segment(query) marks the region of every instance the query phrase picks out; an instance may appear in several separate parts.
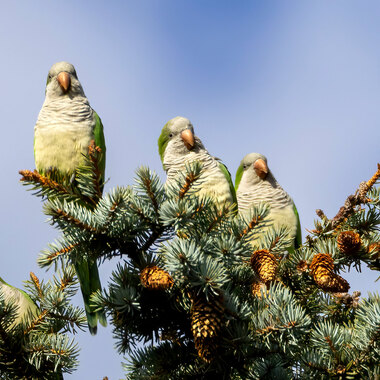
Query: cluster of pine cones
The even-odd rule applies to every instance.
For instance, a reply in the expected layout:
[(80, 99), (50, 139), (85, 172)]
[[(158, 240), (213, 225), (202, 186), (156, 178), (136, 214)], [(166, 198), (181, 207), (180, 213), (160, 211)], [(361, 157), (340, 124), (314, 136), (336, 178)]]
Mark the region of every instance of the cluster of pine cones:
[[(194, 337), (194, 344), (200, 358), (210, 363), (217, 354), (219, 335), (223, 324), (225, 308), (222, 297), (215, 297), (208, 302), (204, 296), (191, 294), (190, 297), (192, 305), (190, 310), (191, 330)], [(349, 283), (335, 272), (334, 261), (330, 253), (316, 253), (309, 265), (305, 260), (296, 268), (302, 271), (308, 270), (319, 288), (326, 292), (334, 293), (339, 302), (357, 304), (360, 294), (354, 296), (348, 296)], [(251, 290), (253, 295), (259, 297), (265, 296), (267, 290), (272, 282), (276, 280), (278, 264), (278, 259), (268, 250), (262, 249), (251, 253), (250, 265), (256, 276), (256, 280), (252, 283)], [(156, 266), (149, 266), (141, 271), (140, 276), (141, 283), (145, 288), (153, 290), (166, 290), (171, 288), (174, 282), (169, 273)], [(338, 234), (337, 245), (340, 252), (346, 255), (355, 256), (363, 246), (359, 233), (352, 231), (343, 231)], [(380, 247), (368, 247), (373, 252), (380, 251)]]

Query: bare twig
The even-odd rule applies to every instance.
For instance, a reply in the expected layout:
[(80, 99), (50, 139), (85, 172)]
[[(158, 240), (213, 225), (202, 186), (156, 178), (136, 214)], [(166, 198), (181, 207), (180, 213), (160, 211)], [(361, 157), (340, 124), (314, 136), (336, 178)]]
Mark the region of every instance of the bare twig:
[(330, 220), (326, 216), (322, 210), (318, 209), (317, 208), (316, 213), (320, 219), (322, 219), (325, 223), (330, 222), (329, 230), (334, 229), (351, 215), (355, 212), (355, 207), (368, 202), (368, 198), (366, 196), (368, 192), (371, 188), (377, 181), (380, 177), (380, 164), (377, 164), (378, 168), (374, 175), (366, 182), (361, 182), (359, 186), (354, 195), (349, 195), (345, 201), (344, 205), (340, 208), (337, 214)]
[(362, 182), (359, 186), (358, 190), (356, 191), (355, 195), (348, 196), (344, 204), (340, 209), (336, 216), (331, 219), (332, 227), (333, 229), (340, 224), (340, 223), (354, 212), (354, 207), (367, 202), (366, 194), (379, 178), (380, 176), (380, 164), (378, 164), (377, 170), (370, 180), (366, 182)]

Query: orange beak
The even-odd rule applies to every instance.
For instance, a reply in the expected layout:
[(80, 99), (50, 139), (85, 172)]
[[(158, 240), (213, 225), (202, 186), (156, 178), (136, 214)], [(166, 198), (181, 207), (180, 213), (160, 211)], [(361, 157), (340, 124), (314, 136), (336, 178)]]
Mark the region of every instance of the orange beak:
[(68, 90), (70, 86), (71, 82), (70, 75), (66, 72), (62, 71), (64, 72), (60, 72), (57, 77), (58, 82), (64, 93), (66, 93)]
[(185, 129), (185, 130), (181, 132), (181, 137), (187, 149), (190, 150), (194, 147), (194, 136), (192, 131), (190, 130), (192, 129)]
[(262, 159), (257, 159), (253, 165), (254, 169), (256, 173), (261, 179), (265, 179), (269, 171), (266, 162)]

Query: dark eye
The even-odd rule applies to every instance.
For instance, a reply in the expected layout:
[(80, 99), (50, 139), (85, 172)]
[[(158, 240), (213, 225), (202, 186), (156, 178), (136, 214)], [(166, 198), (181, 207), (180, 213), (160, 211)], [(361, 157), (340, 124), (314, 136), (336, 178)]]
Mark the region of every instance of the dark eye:
[(243, 169), (246, 169), (247, 167), (247, 165), (243, 165)]
[(172, 138), (173, 136), (172, 132), (171, 134), (170, 132), (169, 137)]

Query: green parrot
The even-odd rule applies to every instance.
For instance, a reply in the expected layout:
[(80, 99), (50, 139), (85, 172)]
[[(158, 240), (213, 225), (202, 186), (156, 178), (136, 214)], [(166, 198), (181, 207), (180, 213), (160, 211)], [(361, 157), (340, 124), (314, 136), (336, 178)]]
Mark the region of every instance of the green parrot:
[(203, 176), (205, 180), (202, 184), (202, 188), (197, 192), (198, 196), (208, 195), (214, 199), (218, 205), (236, 205), (236, 195), (231, 176), (226, 166), (208, 152), (198, 137), (194, 135), (194, 129), (189, 119), (178, 116), (168, 121), (164, 126), (158, 141), (159, 152), (164, 169), (167, 174), (166, 186), (172, 184), (176, 179), (178, 174), (185, 169), (185, 164), (197, 161), (203, 164), (203, 168), (204, 172)]
[[(83, 160), (83, 155), (88, 154), (88, 147), (92, 139), (102, 149), (102, 158), (100, 164), (103, 181), (105, 170), (105, 157), (106, 149), (102, 122), (96, 112), (92, 109), (79, 81), (74, 66), (67, 62), (58, 62), (53, 65), (48, 74), (44, 102), (35, 126), (34, 143), (34, 153), (36, 169), (42, 174), (57, 173), (74, 183), (76, 170)], [(95, 336), (97, 329), (97, 320), (106, 327), (106, 319), (103, 313), (93, 311), (90, 305), (90, 295), (101, 288), (100, 280), (96, 261), (83, 258), (75, 263), (76, 273), (80, 283), (90, 333)]]
[(291, 198), (275, 179), (268, 167), (266, 157), (258, 153), (250, 153), (243, 158), (238, 169), (236, 174), (235, 185), (239, 208), (239, 213), (242, 214), (247, 211), (255, 204), (262, 202), (267, 202), (270, 206), (270, 212), (268, 216), (275, 227), (284, 226), (288, 227), (291, 239), (294, 242), (292, 247), (289, 247), (289, 252), (293, 252), (294, 248), (298, 248), (302, 244), (301, 229), (299, 217), (295, 204)]
[(30, 320), (28, 319), (37, 317), (39, 313), (36, 304), (32, 300), (27, 293), (19, 289), (12, 286), (7, 283), (0, 277), (0, 288), (4, 296), (5, 302), (13, 302), (18, 308), (16, 317), (14, 321), (9, 328), (10, 329), (22, 323), (26, 323)]

